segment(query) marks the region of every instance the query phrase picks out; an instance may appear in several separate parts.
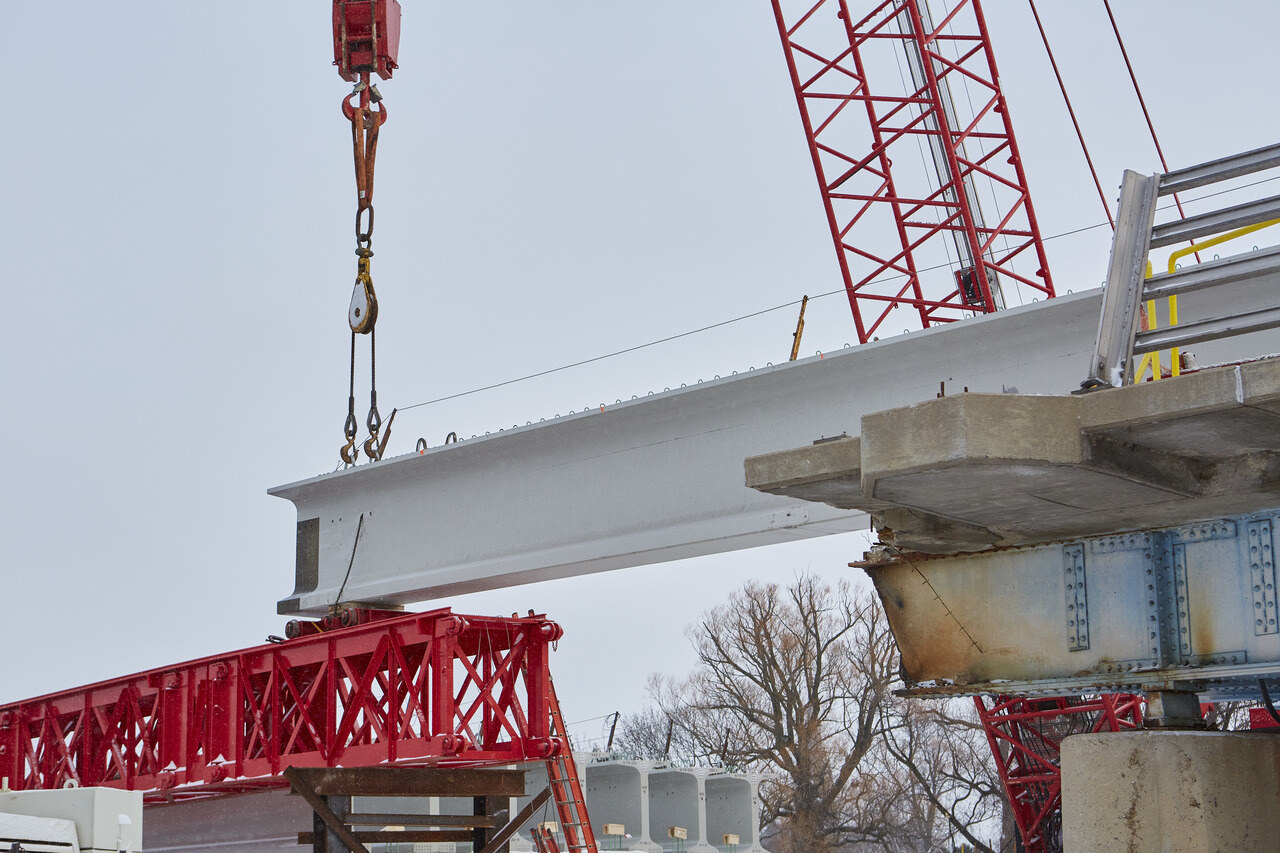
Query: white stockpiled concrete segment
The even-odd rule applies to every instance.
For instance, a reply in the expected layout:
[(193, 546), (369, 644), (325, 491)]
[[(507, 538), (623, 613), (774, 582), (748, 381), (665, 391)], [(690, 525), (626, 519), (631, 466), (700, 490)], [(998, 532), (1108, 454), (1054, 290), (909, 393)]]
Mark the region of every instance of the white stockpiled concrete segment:
[[(664, 768), (660, 773), (656, 767), (649, 775), (648, 788), (651, 832), (656, 832), (665, 851), (684, 850), (688, 853), (717, 853), (717, 849), (708, 843), (707, 833), (705, 784), (707, 772), (705, 768)], [(686, 830), (687, 840), (679, 848), (668, 835), (669, 827), (680, 827)]]
[[(868, 524), (864, 513), (746, 489), (743, 480), (744, 458), (803, 446), (825, 437), (857, 434), (862, 415), (933, 399), (945, 382), (946, 393), (1018, 391), (1023, 394), (1064, 394), (1076, 388), (1087, 373), (1095, 343), (1102, 294), (1095, 290), (687, 387), (309, 479), (269, 490), (295, 503), (300, 526), (295, 592), (279, 602), (279, 613), (322, 614), (334, 603), (351, 566), (342, 601), (392, 605), (861, 529)], [(1233, 308), (1271, 304), (1271, 279), (1233, 290)], [(1243, 338), (1197, 347), (1202, 363), (1233, 357)], [(1221, 312), (1221, 306), (1185, 301), (1184, 321)]]
[[(687, 768), (664, 762), (622, 760), (582, 753), (575, 756), (600, 850), (622, 849), (639, 853), (661, 853), (672, 850), (675, 842), (666, 836), (668, 825), (683, 826), (688, 832), (687, 853), (727, 853), (723, 838), (727, 832), (739, 836), (738, 853), (765, 853), (760, 844), (760, 783), (765, 777), (758, 773), (739, 773), (720, 768)], [(256, 853), (273, 850), (298, 850), (297, 833), (312, 828), (313, 812), (305, 801), (284, 791), (263, 791), (240, 796), (200, 799), (148, 806), (143, 851), (162, 853)], [(469, 798), (435, 798), (355, 797), (351, 809), (362, 814), (389, 814), (388, 826), (404, 820), (403, 815), (471, 814), (472, 802)], [(509, 842), (513, 853), (532, 852), (531, 828), (545, 821), (559, 822), (554, 804), (548, 803), (522, 825)], [(527, 797), (511, 798), (505, 812), (515, 816), (546, 785), (545, 764), (533, 763), (518, 766), (526, 772)], [(625, 838), (603, 836), (604, 824), (624, 824)], [(470, 851), (470, 843), (441, 843), (429, 849)], [(376, 822), (363, 828), (380, 828)]]

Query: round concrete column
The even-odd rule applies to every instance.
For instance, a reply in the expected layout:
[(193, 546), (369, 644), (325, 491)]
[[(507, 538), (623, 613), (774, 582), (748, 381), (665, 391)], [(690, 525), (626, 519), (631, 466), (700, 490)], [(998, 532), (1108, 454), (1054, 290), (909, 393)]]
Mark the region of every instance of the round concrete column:
[(1066, 850), (1121, 850), (1133, 853), (1186, 853), (1275, 850), (1280, 838), (1280, 737), (1273, 734), (1240, 732), (1134, 731), (1070, 736), (1063, 742), (1061, 753), (1064, 846)]

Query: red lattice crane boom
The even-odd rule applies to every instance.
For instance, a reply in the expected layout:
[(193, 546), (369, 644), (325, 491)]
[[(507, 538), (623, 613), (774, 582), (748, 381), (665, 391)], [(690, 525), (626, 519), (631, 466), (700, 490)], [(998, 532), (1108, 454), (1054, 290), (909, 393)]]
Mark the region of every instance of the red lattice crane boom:
[[(860, 343), (910, 323), (921, 329), (1002, 308), (1014, 289), (1029, 298), (1053, 297), (1053, 285), (979, 0), (961, 0), (936, 24), (925, 0), (888, 0), (857, 16), (848, 0), (772, 0), (777, 22)], [(938, 267), (950, 267), (950, 275), (925, 275)], [(960, 111), (957, 91), (964, 94), (964, 110)]]
[[(1001, 309), (1015, 291), (1020, 300), (1054, 297), (1055, 292), (980, 0), (959, 0), (935, 23), (927, 0), (887, 0), (856, 16), (848, 0), (771, 0), (860, 344), (910, 324), (923, 328)], [(1060, 850), (1060, 775), (1057, 750), (1062, 737), (1077, 731), (1112, 731), (1141, 725), (1141, 697), (1117, 694), (1087, 700), (994, 697), (990, 706), (979, 696), (977, 706), (1025, 848), (1036, 853)], [(942, 267), (950, 274), (928, 276)]]

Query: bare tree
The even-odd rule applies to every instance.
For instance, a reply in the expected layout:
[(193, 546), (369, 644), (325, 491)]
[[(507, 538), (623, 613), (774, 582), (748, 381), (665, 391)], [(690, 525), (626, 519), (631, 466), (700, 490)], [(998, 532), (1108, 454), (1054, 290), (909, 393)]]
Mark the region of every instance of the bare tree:
[(846, 583), (834, 588), (807, 576), (788, 588), (750, 583), (688, 630), (700, 662), (694, 673), (684, 679), (656, 679), (650, 686), (660, 712), (644, 725), (624, 727), (623, 743), (653, 742), (663, 719), (673, 722), (673, 741), (681, 758), (778, 771), (783, 780), (762, 786), (765, 824), (778, 823), (780, 850), (822, 853), (851, 841), (876, 840), (883, 834), (877, 819), (863, 808), (857, 769), (874, 747), (899, 664), (885, 618), (870, 596), (855, 596)]
[(950, 850), (963, 844), (977, 851), (993, 851), (983, 837), (1002, 823), (1006, 795), (998, 776), (982, 725), (968, 700), (938, 701), (902, 700), (886, 708), (883, 741), (887, 754), (909, 775), (909, 784), (902, 789), (901, 802), (925, 801), (915, 805), (912, 819), (901, 821), (900, 826), (909, 827), (909, 839), (926, 840), (935, 847), (920, 848)]
[(1213, 704), (1209, 706), (1205, 714), (1205, 723), (1210, 730), (1229, 731), (1244, 730), (1249, 728), (1250, 722), (1250, 709), (1264, 706), (1259, 701), (1230, 701)]
[(771, 848), (783, 853), (822, 853), (853, 850), (950, 851), (960, 840), (979, 851), (991, 851), (979, 835), (998, 826), (1000, 789), (977, 722), (892, 695), (899, 682), (899, 658), (884, 613), (873, 594), (803, 576), (787, 587), (749, 583), (687, 630), (700, 661), (694, 672), (683, 678), (654, 676), (649, 688), (656, 705), (623, 721), (619, 750), (631, 756), (751, 768), (773, 773), (775, 781), (762, 785), (762, 823), (772, 828)]
[[(667, 760), (682, 766), (694, 766), (709, 763), (722, 763), (717, 755), (708, 755), (690, 735), (691, 727), (688, 723), (688, 714), (682, 710), (679, 715), (687, 724), (676, 727), (674, 719), (658, 706), (648, 706), (642, 712), (622, 717), (614, 751), (617, 756), (634, 759)], [(658, 675), (650, 678), (649, 689), (651, 695), (656, 695), (663, 690), (665, 680)]]

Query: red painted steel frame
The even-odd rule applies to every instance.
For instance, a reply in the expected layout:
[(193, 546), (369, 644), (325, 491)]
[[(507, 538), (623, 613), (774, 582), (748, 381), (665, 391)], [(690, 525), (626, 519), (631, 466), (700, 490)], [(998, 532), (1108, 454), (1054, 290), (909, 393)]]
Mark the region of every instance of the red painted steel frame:
[(1002, 696), (989, 698), (974, 697), (1025, 848), (1030, 853), (1053, 853), (1060, 850), (1061, 784), (1059, 760), (1060, 744), (1066, 736), (1080, 733), (1129, 730), (1141, 727), (1144, 697), (1128, 694), (1105, 694), (1086, 698), (1027, 699)]
[(333, 25), (334, 63), (343, 79), (353, 83), (362, 78), (367, 83), (369, 74), (376, 73), (384, 79), (390, 79), (397, 67), (401, 14), (399, 0), (334, 0), (332, 13)]
[(1267, 728), (1280, 727), (1280, 723), (1277, 723), (1271, 716), (1266, 708), (1251, 708), (1249, 711), (1249, 729), (1262, 729)]
[(563, 747), (550, 730), (548, 649), (562, 633), (558, 625), (542, 616), (509, 619), (457, 615), (446, 609), (376, 621), (154, 670), (0, 707), (0, 772), (15, 790), (59, 788), (70, 782), (142, 790), (148, 802), (272, 787), (286, 766), (366, 766), (392, 762), (461, 766), (545, 760)]
[[(1052, 297), (1054, 290), (979, 0), (961, 0), (931, 28), (920, 11), (927, 0), (894, 0), (878, 4), (861, 20), (851, 14), (848, 0), (772, 0), (775, 14), (860, 342), (870, 341), (898, 307), (908, 307), (921, 328), (1004, 307), (988, 285), (988, 273), (1004, 288), (1026, 287), (1031, 297)], [(939, 275), (926, 287), (923, 262), (947, 265), (951, 250), (941, 242), (949, 241), (973, 258), (973, 291), (967, 296), (957, 282), (967, 263)], [(920, 80), (907, 77), (899, 63), (897, 82), (885, 47), (902, 63), (918, 56)], [(925, 151), (929, 149), (940, 175), (930, 184), (920, 180)], [(868, 125), (845, 113), (865, 110)], [(955, 114), (960, 102), (968, 109), (964, 119)]]

